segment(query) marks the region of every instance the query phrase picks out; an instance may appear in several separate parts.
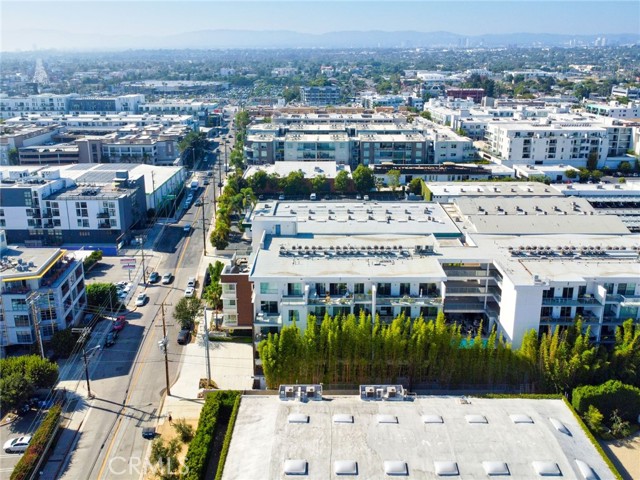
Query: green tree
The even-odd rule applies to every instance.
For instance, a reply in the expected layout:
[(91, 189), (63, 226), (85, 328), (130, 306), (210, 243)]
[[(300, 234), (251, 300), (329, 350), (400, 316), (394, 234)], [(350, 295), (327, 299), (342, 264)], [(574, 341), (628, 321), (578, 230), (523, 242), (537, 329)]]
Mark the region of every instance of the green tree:
[(206, 134), (203, 132), (190, 131), (178, 144), (178, 148), (183, 155), (185, 166), (192, 168), (204, 158), (208, 145)]
[(430, 121), (432, 121), (432, 117), (431, 112), (427, 111), (424, 111), (420, 113), (420, 115), (421, 117), (426, 119)]
[(186, 422), (187, 421), (183, 418), (176, 420), (173, 424), (173, 426), (180, 439), (183, 443), (187, 443), (191, 441), (194, 435), (194, 430), (192, 426)]
[(601, 179), (603, 175), (603, 172), (599, 170), (593, 170), (591, 173), (591, 178), (592, 178), (594, 182), (599, 182)]
[(287, 195), (305, 195), (309, 193), (309, 187), (302, 171), (292, 171), (285, 177), (283, 181), (284, 185), (284, 193)]
[(255, 174), (248, 178), (249, 187), (255, 192), (261, 193), (265, 191), (267, 186), (268, 176), (266, 172), (262, 170), (258, 170)]
[(319, 175), (312, 178), (311, 181), (311, 187), (313, 192), (321, 193), (328, 192), (330, 187), (327, 179), (325, 175)]
[(8, 160), (10, 165), (18, 165), (19, 163), (19, 153), (18, 149), (14, 148), (11, 148), (8, 152)]
[(202, 300), (195, 296), (187, 298), (185, 297), (179, 300), (175, 307), (173, 314), (173, 318), (180, 323), (182, 329), (192, 329), (195, 322), (195, 317), (199, 314), (202, 307)]
[(409, 192), (414, 194), (415, 195), (421, 195), (422, 193), (422, 180), (418, 178), (415, 178), (410, 181), (408, 188)]
[(571, 170), (566, 170), (564, 173), (565, 176), (570, 179), (574, 179), (578, 176), (578, 172), (574, 169), (569, 169)]
[(90, 308), (98, 309), (104, 306), (117, 305), (119, 300), (117, 293), (117, 288), (114, 284), (108, 283), (93, 283), (86, 286), (87, 303)]
[(56, 383), (58, 376), (58, 366), (47, 359), (43, 359), (37, 355), (24, 355), (17, 357), (9, 357), (4, 359), (0, 359), (0, 405), (3, 411), (12, 409), (20, 405), (27, 398), (32, 395), (32, 391), (43, 388), (50, 388)]
[(348, 192), (351, 188), (351, 180), (348, 173), (344, 170), (341, 170), (336, 176), (334, 183), (334, 187), (336, 191), (343, 194)]
[(374, 189), (376, 184), (374, 175), (371, 169), (361, 164), (360, 164), (353, 173), (352, 176), (356, 190), (360, 193), (367, 193)]
[(400, 180), (401, 174), (400, 170), (394, 169), (387, 171), (387, 175), (389, 178), (389, 185), (391, 188), (394, 193), (396, 190), (400, 185)]
[(588, 155), (587, 159), (586, 168), (591, 171), (596, 169), (597, 168), (598, 156), (598, 152), (596, 148), (593, 148)]
[(180, 464), (177, 456), (181, 449), (180, 440), (175, 438), (165, 444), (162, 438), (158, 438), (153, 441), (151, 448), (150, 459), (151, 464), (155, 466), (155, 472), (156, 477), (166, 480), (177, 480), (180, 476), (178, 472)]
[(67, 358), (71, 354), (77, 343), (78, 335), (73, 333), (70, 327), (66, 329), (55, 331), (50, 342), (55, 355), (61, 358)]
[(587, 412), (584, 415), (584, 419), (585, 423), (593, 433), (598, 434), (602, 431), (602, 425), (604, 417), (600, 411), (593, 405), (589, 405)]
[(0, 379), (0, 404), (3, 414), (9, 411), (17, 408), (23, 404), (33, 395), (34, 389), (33, 383), (23, 376), (18, 373), (13, 373)]

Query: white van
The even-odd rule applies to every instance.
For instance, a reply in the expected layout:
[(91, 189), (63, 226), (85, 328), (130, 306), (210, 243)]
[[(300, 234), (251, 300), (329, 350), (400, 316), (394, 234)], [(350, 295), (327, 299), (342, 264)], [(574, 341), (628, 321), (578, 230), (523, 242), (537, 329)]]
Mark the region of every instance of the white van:
[(310, 199), (311, 201), (315, 201), (317, 200), (317, 196), (316, 193), (311, 193), (310, 195)]

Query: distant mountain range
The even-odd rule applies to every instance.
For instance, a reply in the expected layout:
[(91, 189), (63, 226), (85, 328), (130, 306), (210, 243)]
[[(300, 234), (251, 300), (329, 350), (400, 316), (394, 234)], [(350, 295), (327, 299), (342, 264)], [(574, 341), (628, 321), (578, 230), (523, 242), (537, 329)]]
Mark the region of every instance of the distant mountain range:
[(83, 51), (90, 50), (157, 49), (276, 48), (407, 48), (462, 47), (551, 46), (594, 45), (597, 38), (606, 38), (606, 45), (640, 44), (640, 34), (635, 33), (621, 34), (601, 34), (579, 35), (524, 33), (472, 35), (467, 36), (444, 31), (434, 32), (402, 31), (341, 31), (322, 34), (313, 34), (282, 30), (266, 31), (240, 30), (203, 30), (171, 35), (138, 36), (134, 33), (126, 35), (85, 34), (52, 30), (25, 29), (13, 32), (7, 29), (2, 33), (2, 51), (54, 49)]

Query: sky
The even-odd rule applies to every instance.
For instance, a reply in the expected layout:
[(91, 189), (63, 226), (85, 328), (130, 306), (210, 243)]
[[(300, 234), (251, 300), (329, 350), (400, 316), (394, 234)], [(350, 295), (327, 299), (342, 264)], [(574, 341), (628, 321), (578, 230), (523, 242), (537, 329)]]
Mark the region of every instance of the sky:
[(209, 29), (258, 30), (292, 30), (298, 32), (315, 34), (345, 30), (384, 30), (447, 31), (464, 35), (474, 35), (490, 33), (562, 33), (571, 34), (640, 33), (640, 9), (638, 0), (561, 0), (549, 1), (515, 0), (492, 1), (478, 0), (472, 1), (454, 0), (446, 1), (416, 0), (412, 1), (328, 0), (321, 2), (309, 0), (283, 1), (229, 1), (209, 0), (163, 1), (141, 0), (132, 1), (86, 0), (59, 1), (49, 0), (0, 0), (0, 24), (3, 32), (0, 40), (9, 45), (23, 31), (48, 30), (88, 34), (152, 36), (167, 35)]

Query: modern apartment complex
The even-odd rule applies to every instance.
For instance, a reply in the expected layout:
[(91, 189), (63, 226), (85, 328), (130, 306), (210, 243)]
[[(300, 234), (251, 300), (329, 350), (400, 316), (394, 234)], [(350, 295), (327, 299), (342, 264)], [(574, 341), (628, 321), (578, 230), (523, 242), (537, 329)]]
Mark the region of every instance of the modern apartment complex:
[(611, 342), (616, 327), (628, 318), (639, 319), (640, 284), (637, 280), (640, 236), (631, 234), (619, 218), (613, 215), (600, 215), (587, 201), (561, 197), (557, 191), (541, 197), (515, 196), (509, 199), (494, 191), (494, 196), (460, 197), (447, 204), (430, 203), (322, 202), (266, 202), (257, 204), (250, 222), (254, 253), (247, 259), (236, 258), (223, 273), (223, 325), (232, 328), (253, 328), (257, 339), (294, 322), (304, 330), (310, 315), (321, 316), (365, 312), (387, 322), (400, 314), (433, 318), (442, 310), (449, 320), (463, 325), (464, 331), (477, 331), (482, 321), (484, 334), (494, 327), (517, 347), (527, 331), (568, 325), (580, 314), (597, 342)]
[(9, 97), (5, 95), (0, 96), (0, 118), (6, 119), (34, 112), (45, 113), (54, 112), (58, 113), (81, 112), (94, 112), (98, 113), (115, 112), (125, 112), (136, 113), (140, 104), (144, 103), (145, 99), (144, 95), (135, 94), (109, 97), (82, 97), (77, 94), (38, 94), (22, 97)]
[(296, 160), (316, 161), (330, 160), (349, 165), (353, 168), (360, 164), (371, 165), (389, 163), (400, 166), (449, 162), (467, 162), (475, 158), (475, 149), (470, 139), (459, 135), (450, 130), (419, 118), (408, 124), (405, 117), (399, 115), (379, 114), (333, 114), (297, 115), (274, 116), (274, 124), (255, 123), (248, 127), (245, 153), (250, 163), (271, 163), (279, 161)]
[(40, 246), (69, 244), (99, 245), (113, 249), (129, 240), (132, 228), (145, 217), (149, 208), (161, 208), (183, 189), (186, 173), (182, 167), (152, 167), (148, 165), (124, 164), (102, 164), (89, 166), (39, 167), (3, 167), (0, 171), (2, 178), (0, 185), (0, 227), (5, 228), (8, 241), (35, 247)]
[(59, 248), (33, 248), (25, 249), (5, 246), (0, 253), (0, 281), (1, 285), (0, 320), (0, 345), (3, 355), (8, 346), (30, 346), (37, 342), (49, 340), (55, 331), (77, 324), (82, 317), (86, 302), (84, 274), (82, 261), (76, 260), (73, 254)]
[(341, 102), (341, 95), (340, 88), (336, 86), (309, 86), (309, 87), (300, 87), (301, 98), (301, 102), (306, 105), (313, 106), (318, 106), (339, 105)]

